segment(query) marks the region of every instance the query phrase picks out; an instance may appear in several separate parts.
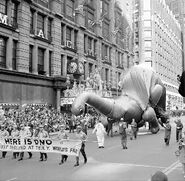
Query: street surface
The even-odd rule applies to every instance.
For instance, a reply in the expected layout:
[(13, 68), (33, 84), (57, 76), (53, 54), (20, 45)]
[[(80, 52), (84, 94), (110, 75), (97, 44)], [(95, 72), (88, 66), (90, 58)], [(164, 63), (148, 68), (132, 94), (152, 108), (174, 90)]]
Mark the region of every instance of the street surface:
[[(83, 157), (80, 155), (80, 167), (74, 167), (75, 161), (75, 157), (70, 156), (65, 164), (61, 165), (58, 164), (61, 158), (59, 154), (48, 154), (48, 162), (39, 162), (39, 153), (34, 153), (32, 159), (27, 159), (28, 155), (26, 152), (23, 161), (12, 160), (12, 153), (8, 153), (5, 159), (0, 159), (0, 181), (46, 181), (44, 180), (51, 181), (149, 181), (152, 174), (159, 170), (160, 170), (167, 174), (169, 181), (183, 181), (182, 168), (176, 157), (174, 152), (176, 151), (177, 145), (175, 138), (175, 125), (172, 120), (172, 135), (169, 147), (164, 145), (164, 131), (162, 128), (159, 133), (154, 135), (148, 134), (145, 129), (141, 130), (137, 139), (138, 140), (128, 140), (128, 149), (124, 150), (121, 148), (119, 135), (114, 133), (114, 137), (110, 137), (106, 136), (105, 141), (105, 149), (99, 149), (96, 142), (96, 136), (92, 134), (92, 128), (88, 132), (88, 141), (86, 144), (86, 151), (88, 159), (87, 164), (83, 164)], [(183, 123), (185, 127), (185, 117), (183, 117)], [(71, 132), (70, 137), (75, 136)]]

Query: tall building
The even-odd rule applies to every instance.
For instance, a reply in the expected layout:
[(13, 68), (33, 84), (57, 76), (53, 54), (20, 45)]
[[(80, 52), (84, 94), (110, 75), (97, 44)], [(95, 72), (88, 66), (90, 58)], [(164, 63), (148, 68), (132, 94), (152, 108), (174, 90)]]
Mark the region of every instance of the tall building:
[(173, 13), (175, 17), (179, 22), (181, 26), (182, 31), (182, 35), (181, 37), (183, 45), (183, 63), (182, 61), (183, 70), (185, 70), (185, 54), (184, 56), (185, 48), (185, 4), (184, 0), (166, 0), (166, 2), (169, 7), (169, 8)]
[[(132, 45), (130, 36), (125, 31), (125, 20), (122, 14), (122, 9), (116, 4), (115, 0), (51, 0), (0, 0), (0, 91), (0, 103), (13, 103), (22, 105), (32, 103), (46, 103), (54, 105), (60, 110), (60, 100), (66, 87), (66, 77), (70, 77), (71, 83), (74, 79), (78, 82), (83, 82), (97, 68), (101, 69), (102, 78), (106, 86), (110, 85), (114, 94), (118, 88), (118, 83), (122, 72), (133, 65), (134, 55), (132, 51)], [(127, 32), (132, 29), (127, 25)]]
[(182, 97), (178, 94), (178, 88), (177, 75), (182, 72), (182, 53), (181, 28), (179, 22), (175, 18), (172, 12), (166, 4), (164, 0), (135, 0), (134, 7), (134, 15), (135, 37), (135, 52), (138, 62), (144, 62), (153, 68), (159, 76), (163, 82), (167, 90), (167, 100), (166, 104), (168, 109), (175, 109), (177, 106), (179, 109), (183, 108), (183, 101)]

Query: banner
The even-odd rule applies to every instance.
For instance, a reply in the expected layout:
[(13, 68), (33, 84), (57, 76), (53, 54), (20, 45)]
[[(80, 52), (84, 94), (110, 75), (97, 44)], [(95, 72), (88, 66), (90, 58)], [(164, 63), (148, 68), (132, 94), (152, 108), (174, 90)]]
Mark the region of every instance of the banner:
[(78, 156), (81, 146), (82, 143), (81, 140), (53, 140), (49, 138), (47, 139), (28, 138), (23, 138), (25, 139), (17, 138), (7, 137), (5, 138), (0, 138), (0, 151), (6, 151), (21, 152), (25, 151), (26, 152), (46, 152), (58, 153), (68, 155)]

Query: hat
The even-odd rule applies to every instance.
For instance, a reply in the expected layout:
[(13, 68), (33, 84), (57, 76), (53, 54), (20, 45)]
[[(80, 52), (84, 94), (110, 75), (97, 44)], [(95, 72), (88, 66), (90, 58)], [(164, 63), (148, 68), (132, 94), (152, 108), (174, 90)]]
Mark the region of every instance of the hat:
[(20, 124), (20, 127), (24, 127), (24, 124)]
[(124, 120), (122, 117), (121, 120)]
[(82, 129), (82, 126), (78, 125), (77, 128), (78, 129)]

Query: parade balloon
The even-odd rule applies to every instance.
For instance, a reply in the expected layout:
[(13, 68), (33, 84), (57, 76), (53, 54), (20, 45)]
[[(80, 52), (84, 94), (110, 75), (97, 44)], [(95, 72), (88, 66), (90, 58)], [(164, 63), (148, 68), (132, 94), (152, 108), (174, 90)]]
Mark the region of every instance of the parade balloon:
[(153, 133), (157, 133), (159, 130), (158, 118), (161, 117), (162, 124), (166, 122), (167, 118), (165, 113), (166, 101), (166, 90), (162, 82), (158, 76), (152, 68), (148, 67), (144, 64), (140, 64), (134, 66), (121, 76), (120, 84), (122, 91), (121, 96), (115, 99), (108, 98), (104, 98), (96, 94), (88, 92), (83, 93), (78, 96), (75, 100), (72, 105), (72, 113), (76, 115), (80, 115), (84, 112), (86, 103), (94, 108), (107, 117), (113, 118), (114, 120), (118, 120), (122, 117), (129, 125), (134, 117), (137, 124), (141, 127), (147, 122), (150, 124), (152, 134)]
[(184, 71), (181, 76), (180, 78), (180, 82), (179, 89), (178, 90), (181, 96), (185, 97), (185, 71)]

